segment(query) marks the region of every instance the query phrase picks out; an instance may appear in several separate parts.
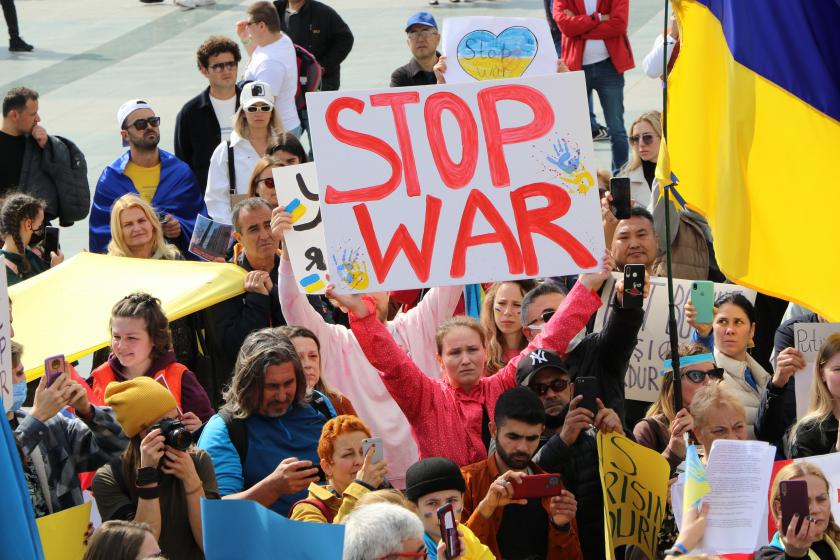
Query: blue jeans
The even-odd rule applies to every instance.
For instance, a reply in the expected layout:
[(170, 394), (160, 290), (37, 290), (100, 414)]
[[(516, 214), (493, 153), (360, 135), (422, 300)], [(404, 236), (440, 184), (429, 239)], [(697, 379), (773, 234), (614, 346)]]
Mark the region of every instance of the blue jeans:
[(592, 109), (592, 91), (597, 92), (604, 113), (606, 124), (610, 137), (612, 156), (612, 173), (615, 174), (627, 163), (629, 150), (628, 140), (624, 122), (623, 94), (624, 82), (623, 74), (618, 73), (610, 59), (589, 65), (583, 66), (590, 105), (590, 113)]

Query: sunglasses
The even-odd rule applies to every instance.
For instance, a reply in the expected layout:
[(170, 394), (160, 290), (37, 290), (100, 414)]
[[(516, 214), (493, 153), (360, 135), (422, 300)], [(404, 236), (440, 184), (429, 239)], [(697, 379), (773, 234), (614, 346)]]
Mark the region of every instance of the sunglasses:
[(250, 113), (263, 112), (268, 112), (272, 111), (273, 107), (269, 105), (253, 105), (244, 110)]
[(209, 66), (209, 70), (216, 72), (221, 72), (224, 70), (232, 70), (237, 68), (238, 63), (234, 60), (235, 61), (230, 61), (217, 63)]
[(570, 380), (562, 379), (557, 379), (547, 384), (535, 383), (529, 385), (530, 389), (539, 396), (543, 396), (547, 393), (549, 389), (556, 393), (564, 391), (570, 384)]
[[(554, 310), (548, 310), (541, 313), (539, 317), (525, 327), (533, 331), (539, 331), (543, 330), (544, 324), (548, 322), (552, 318), (556, 311)], [(540, 320), (540, 318), (543, 322), (543, 324), (537, 325), (533, 324)]]
[(652, 144), (654, 137), (654, 135), (650, 133), (645, 133), (640, 135), (633, 135), (629, 137), (629, 140), (632, 145), (636, 145), (641, 141), (642, 144), (646, 146)]
[(682, 371), (681, 373), (681, 377), (685, 377), (694, 383), (702, 383), (705, 379), (706, 376), (719, 381), (723, 378), (724, 370), (723, 368), (714, 368), (707, 371), (694, 370)]
[(160, 117), (155, 116), (155, 117), (144, 118), (138, 119), (132, 123), (126, 126), (126, 129), (132, 127), (136, 128), (139, 132), (145, 130), (148, 126), (157, 127), (159, 126), (161, 120)]
[(267, 177), (269, 178), (260, 179), (256, 182), (257, 184), (264, 183), (266, 187), (272, 190), (276, 189), (275, 188), (275, 183), (273, 177)]

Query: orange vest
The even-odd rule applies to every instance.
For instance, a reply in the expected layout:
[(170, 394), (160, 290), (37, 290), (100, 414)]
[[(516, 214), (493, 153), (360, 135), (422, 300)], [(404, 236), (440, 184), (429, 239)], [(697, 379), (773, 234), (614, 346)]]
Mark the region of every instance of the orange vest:
[[(185, 365), (177, 362), (172, 362), (164, 369), (155, 373), (151, 377), (166, 387), (173, 396), (177, 404), (179, 410), (183, 410), (181, 402), (181, 384), (183, 373), (189, 370)], [(101, 406), (105, 406), (105, 388), (112, 382), (118, 381), (116, 375), (108, 363), (106, 362), (94, 370), (91, 374), (93, 381), (93, 392), (96, 400), (93, 404)]]

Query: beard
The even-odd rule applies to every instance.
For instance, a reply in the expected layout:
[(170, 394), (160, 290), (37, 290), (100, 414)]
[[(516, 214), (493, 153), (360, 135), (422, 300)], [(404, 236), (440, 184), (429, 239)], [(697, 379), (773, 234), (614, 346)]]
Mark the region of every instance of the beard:
[(153, 134), (148, 136), (144, 134), (136, 136), (131, 136), (130, 142), (133, 147), (141, 151), (152, 151), (156, 149), (160, 140), (160, 134)]
[(514, 470), (521, 470), (526, 468), (532, 457), (533, 456), (523, 453), (507, 454), (500, 444), (498, 440), (496, 440), (496, 452), (502, 460), (505, 465)]

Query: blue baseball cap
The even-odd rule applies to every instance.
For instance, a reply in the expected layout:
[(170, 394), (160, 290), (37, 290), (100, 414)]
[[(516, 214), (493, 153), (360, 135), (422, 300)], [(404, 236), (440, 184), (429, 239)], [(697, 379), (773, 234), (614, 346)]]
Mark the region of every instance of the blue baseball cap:
[(408, 29), (417, 24), (426, 26), (431, 27), (437, 30), (438, 28), (437, 24), (432, 14), (425, 12), (418, 12), (410, 17), (407, 21), (405, 30), (408, 31)]

